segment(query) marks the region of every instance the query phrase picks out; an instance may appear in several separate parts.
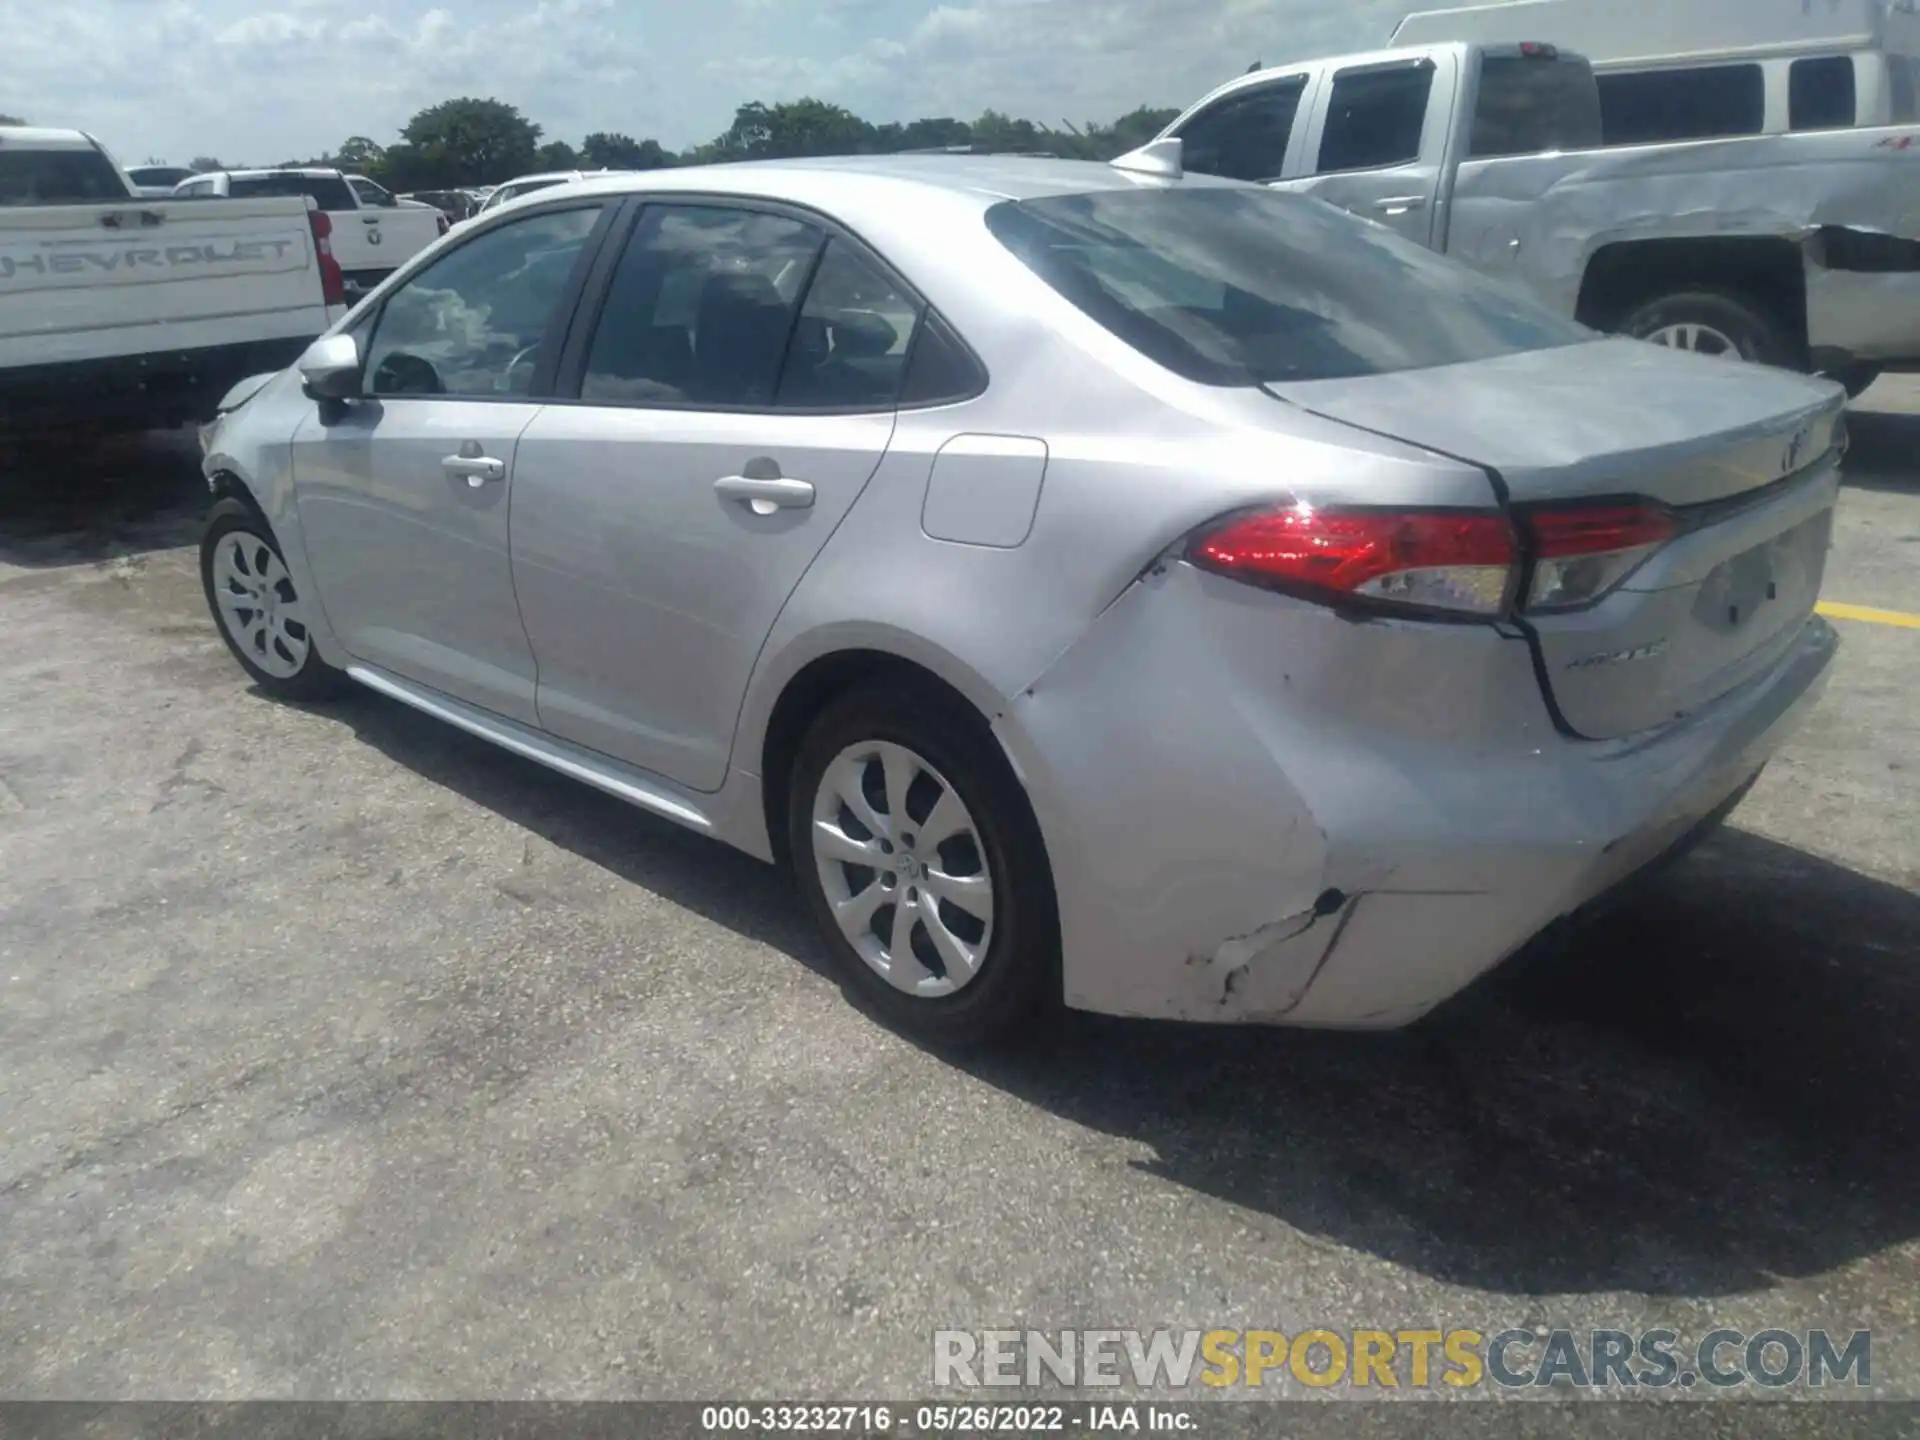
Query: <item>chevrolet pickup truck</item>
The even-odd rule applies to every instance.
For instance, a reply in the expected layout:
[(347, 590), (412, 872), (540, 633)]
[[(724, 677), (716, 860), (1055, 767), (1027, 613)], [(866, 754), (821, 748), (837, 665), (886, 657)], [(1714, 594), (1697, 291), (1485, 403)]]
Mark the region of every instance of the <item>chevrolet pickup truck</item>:
[(184, 198), (252, 198), (266, 196), (304, 196), (312, 199), (331, 222), (334, 253), (342, 269), (348, 295), (355, 302), (450, 228), (444, 216), (428, 205), (402, 204), (363, 177), (351, 177), (331, 168), (284, 169), (212, 172), (184, 182), (174, 192)]
[(1899, 125), (1604, 148), (1598, 87), (1588, 62), (1549, 43), (1437, 44), (1270, 66), (1219, 87), (1177, 118), (1146, 151), (1166, 163), (1314, 195), (1526, 288), (1553, 308), (1592, 326), (1679, 348), (1828, 374), (1857, 394), (1884, 370), (1920, 370), (1920, 126)]
[(303, 198), (262, 198), (211, 203), (141, 198), (103, 148), (82, 132), (0, 126), (0, 432), (13, 436), (155, 428), (211, 417), (226, 390), (248, 376), (285, 367), (345, 310), (341, 272), (330, 252), (330, 221)]

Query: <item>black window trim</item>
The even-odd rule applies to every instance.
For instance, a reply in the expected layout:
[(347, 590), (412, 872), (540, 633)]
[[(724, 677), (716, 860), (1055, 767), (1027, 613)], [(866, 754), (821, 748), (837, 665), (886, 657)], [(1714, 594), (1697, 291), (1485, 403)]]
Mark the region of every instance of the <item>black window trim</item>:
[[(414, 401), (484, 404), (550, 404), (555, 378), (590, 273), (598, 264), (618, 215), (630, 207), (630, 196), (575, 197), (523, 211), (462, 233), (460, 242), (435, 252), (427, 262), (411, 269), (363, 315), (355, 315), (340, 333), (358, 333), (361, 343), (361, 389), (363, 400), (381, 404)], [(583, 242), (582, 250), (560, 293), (540, 343), (541, 356), (525, 394), (437, 395), (398, 394), (380, 395), (366, 393), (366, 366), (386, 307), (394, 295), (455, 254), (499, 228), (552, 214), (599, 207), (601, 214)]]
[[(838, 219), (810, 206), (778, 198), (720, 192), (650, 190), (632, 195), (616, 230), (604, 240), (567, 333), (557, 375), (541, 403), (589, 408), (780, 416), (845, 416), (889, 414), (938, 408), (977, 399), (991, 384), (987, 368), (958, 327), (872, 245)], [(828, 242), (838, 239), (920, 309), (920, 317), (902, 360), (901, 391), (905, 389), (921, 341), (930, 328), (927, 318), (937, 313), (971, 365), (977, 381), (970, 392), (908, 403), (897, 394), (893, 403), (832, 406), (768, 405), (731, 405), (694, 402), (632, 402), (580, 396), (589, 350), (611, 290), (613, 275), (647, 209), (661, 206), (741, 209), (783, 217), (816, 228)], [(797, 326), (814, 275), (827, 247), (824, 242), (816, 251), (807, 279), (799, 291), (792, 324)], [(791, 328), (774, 389), (777, 397), (791, 343)]]
[[(1423, 163), (1427, 139), (1427, 121), (1432, 112), (1433, 85), (1437, 82), (1439, 64), (1430, 56), (1419, 56), (1407, 59), (1384, 61), (1350, 66), (1339, 69), (1328, 68), (1323, 77), (1325, 102), (1318, 105), (1319, 123), (1310, 170), (1300, 179), (1381, 173)], [(1335, 89), (1339, 80), (1348, 76), (1403, 71), (1422, 71), (1429, 73), (1429, 87), (1426, 110), (1422, 114), (1420, 144), (1411, 158), (1374, 165), (1324, 169), (1320, 166), (1328, 129), (1332, 121)]]

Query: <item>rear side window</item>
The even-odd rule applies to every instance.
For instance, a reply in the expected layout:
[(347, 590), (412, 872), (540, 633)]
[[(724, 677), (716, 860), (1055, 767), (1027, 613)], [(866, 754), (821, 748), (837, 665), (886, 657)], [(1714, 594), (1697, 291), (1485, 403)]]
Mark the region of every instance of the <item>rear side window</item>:
[(771, 408), (804, 289), (826, 238), (817, 228), (784, 216), (731, 207), (661, 205), (646, 210), (612, 278), (588, 354), (579, 398), (602, 404)]
[(923, 306), (896, 286), (852, 246), (837, 238), (830, 239), (817, 267), (790, 340), (776, 395), (777, 408), (883, 408), (896, 404)]
[(1599, 75), (1604, 140), (1609, 146), (1630, 145), (1760, 134), (1764, 127), (1765, 87), (1763, 71), (1757, 63)]
[(1850, 56), (1834, 56), (1793, 61), (1789, 74), (1789, 125), (1793, 131), (1846, 128), (1856, 124), (1856, 88), (1854, 63)]
[(1334, 79), (1317, 168), (1319, 174), (1406, 164), (1418, 159), (1434, 72), (1432, 62), (1422, 61), (1410, 64), (1342, 71)]
[(1581, 63), (1522, 56), (1488, 56), (1483, 59), (1469, 155), (1484, 158), (1596, 148), (1603, 143), (1599, 96), (1590, 68)]
[(1920, 57), (1888, 56), (1891, 117), (1892, 123), (1912, 123), (1920, 118)]
[(230, 181), (229, 193), (232, 198), (283, 197), (307, 196), (313, 198), (320, 209), (337, 212), (357, 209), (351, 192), (344, 179), (337, 177), (311, 177), (288, 173), (254, 177), (235, 177)]
[(0, 205), (21, 206), (92, 203), (129, 198), (128, 186), (116, 167), (96, 150), (30, 150), (0, 149)]
[(1308, 198), (1265, 190), (1203, 184), (1153, 190), (1116, 190), (999, 204), (987, 211), (987, 225), (1000, 242), (1055, 290), (1138, 352), (1188, 379), (1214, 385), (1251, 385), (1391, 373), (1578, 343), (1592, 334), (1501, 285), (1375, 225)]
[(1230, 95), (1192, 117), (1178, 134), (1182, 142), (1182, 166), (1187, 170), (1250, 182), (1270, 181), (1280, 176), (1305, 86), (1305, 77), (1294, 77)]

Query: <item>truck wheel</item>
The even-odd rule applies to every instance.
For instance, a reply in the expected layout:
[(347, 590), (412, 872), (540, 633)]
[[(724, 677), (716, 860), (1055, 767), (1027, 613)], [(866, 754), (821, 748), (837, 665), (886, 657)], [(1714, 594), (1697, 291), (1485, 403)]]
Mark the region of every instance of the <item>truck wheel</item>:
[(253, 507), (231, 497), (213, 506), (201, 546), (201, 571), (206, 597), (222, 639), (255, 684), (274, 700), (309, 702), (324, 699), (346, 688), (346, 677), (323, 661), (306, 624), (303, 604), (269, 526)]
[(1694, 289), (1662, 295), (1631, 310), (1618, 325), (1620, 333), (1668, 347), (1721, 358), (1742, 360), (1788, 368), (1802, 368), (1799, 351), (1785, 324), (1751, 298), (1731, 292), (1708, 289)]

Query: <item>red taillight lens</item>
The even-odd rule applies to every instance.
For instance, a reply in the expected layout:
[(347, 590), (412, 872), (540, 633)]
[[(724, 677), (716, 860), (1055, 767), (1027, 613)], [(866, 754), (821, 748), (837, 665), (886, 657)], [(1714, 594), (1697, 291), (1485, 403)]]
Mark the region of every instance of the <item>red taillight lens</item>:
[(1619, 586), (1655, 552), (1677, 533), (1678, 525), (1672, 513), (1652, 504), (1628, 503), (1533, 511), (1522, 517), (1536, 560), (1525, 608), (1536, 611), (1575, 609), (1594, 603)]
[(316, 208), (309, 208), (308, 217), (321, 277), (324, 304), (330, 307), (345, 304), (346, 298), (343, 272), (331, 249), (332, 222), (326, 213)]
[(1323, 510), (1299, 505), (1238, 516), (1197, 535), (1187, 555), (1196, 566), (1243, 581), (1323, 600), (1351, 599), (1399, 608), (1481, 615), (1496, 615), (1505, 605), (1516, 561), (1515, 537), (1504, 516), (1479, 512), (1376, 510)]

